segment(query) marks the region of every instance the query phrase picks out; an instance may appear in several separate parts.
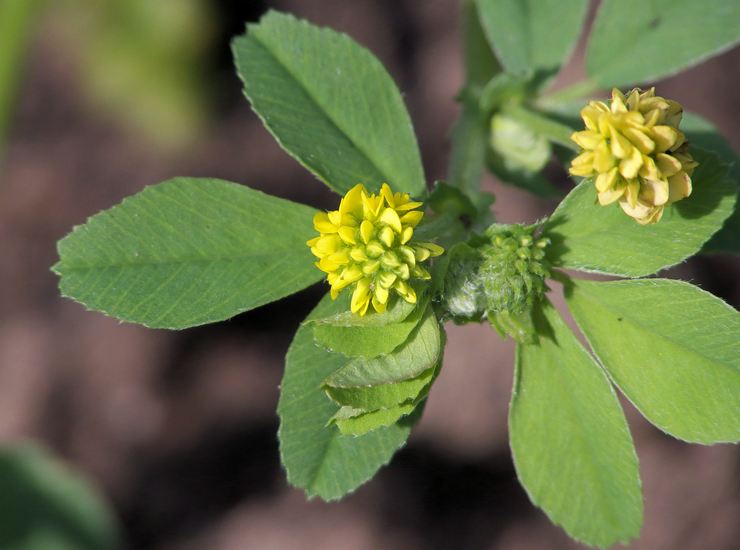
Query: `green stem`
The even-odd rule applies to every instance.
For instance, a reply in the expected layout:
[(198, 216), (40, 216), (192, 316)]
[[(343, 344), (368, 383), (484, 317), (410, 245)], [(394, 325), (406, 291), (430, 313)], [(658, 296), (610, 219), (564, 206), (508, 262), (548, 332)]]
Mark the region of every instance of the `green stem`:
[(2, 154), (13, 114), (13, 107), (17, 89), (20, 82), (22, 71), (22, 66), (28, 43), (36, 22), (43, 0), (1, 0), (0, 5), (0, 163), (2, 159)]
[(502, 112), (513, 119), (516, 120), (537, 133), (545, 136), (553, 142), (568, 148), (574, 151), (579, 151), (578, 146), (570, 139), (573, 129), (568, 126), (553, 120), (542, 114), (521, 105), (509, 105), (502, 108)]
[(570, 102), (579, 99), (592, 96), (600, 90), (600, 86), (591, 80), (584, 79), (562, 89), (543, 96), (538, 101), (538, 105), (545, 106), (551, 106)]

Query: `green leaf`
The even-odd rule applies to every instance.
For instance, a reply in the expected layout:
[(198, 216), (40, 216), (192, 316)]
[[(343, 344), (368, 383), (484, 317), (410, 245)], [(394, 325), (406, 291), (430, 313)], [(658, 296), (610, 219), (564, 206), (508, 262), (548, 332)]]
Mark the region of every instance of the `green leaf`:
[(353, 388), (393, 383), (414, 378), (435, 365), (441, 353), (441, 335), (439, 325), (432, 308), (428, 307), (423, 312), (423, 317), (403, 345), (392, 353), (373, 358), (356, 358), (326, 378), (324, 384), (337, 388)]
[[(360, 319), (348, 321), (349, 316), (359, 317), (353, 314), (346, 315), (346, 310), (334, 318), (348, 320), (347, 324), (325, 324), (326, 319), (316, 324), (312, 323), (315, 341), (327, 350), (339, 353), (349, 357), (360, 357), (371, 358), (390, 353), (408, 339), (410, 334), (419, 323), (426, 308), (427, 300), (423, 297), (421, 301), (411, 313), (396, 322), (384, 323), (381, 315), (372, 320), (373, 315), (365, 316), (370, 318), (364, 324)], [(408, 306), (398, 306), (394, 305), (387, 312), (391, 318), (397, 317), (400, 313), (408, 310)], [(398, 297), (394, 298), (395, 303), (403, 301)]]
[[(687, 136), (692, 145), (717, 153), (722, 161), (730, 165), (730, 174), (736, 185), (740, 185), (740, 158), (727, 141), (710, 122), (693, 113), (684, 112), (681, 128)], [(740, 210), (736, 202), (734, 213), (728, 218), (722, 229), (713, 236), (702, 248), (702, 252), (714, 252), (740, 254)]]
[[(326, 397), (320, 387), (323, 380), (346, 363), (346, 357), (325, 351), (314, 344), (311, 326), (304, 324), (298, 330), (288, 352), (278, 408), (280, 420), (279, 436), (281, 457), (291, 484), (303, 489), (309, 497), (318, 496), (325, 500), (335, 500), (352, 491), (372, 477), (380, 467), (388, 463), (395, 452), (406, 443), (414, 417), (409, 417), (400, 423), (373, 432), (361, 437), (344, 436), (334, 426), (327, 426), (327, 422), (337, 411), (337, 406)], [(339, 312), (341, 304), (332, 302), (328, 294), (311, 313), (309, 319), (326, 317)]]
[(616, 383), (648, 420), (667, 433), (684, 440), (698, 443), (737, 442), (740, 435), (740, 314), (721, 300), (694, 286), (681, 281), (653, 279), (649, 280), (602, 282), (577, 281), (567, 294), (568, 303), (574, 317), (602, 363)]
[(401, 404), (388, 408), (369, 411), (365, 411), (348, 407), (342, 407), (331, 421), (339, 430), (344, 436), (361, 436), (385, 427), (391, 426), (400, 420), (402, 417), (410, 415), (417, 409), (417, 402), (410, 402)]
[(587, 0), (477, 0), (478, 11), (483, 29), (497, 56), (509, 73), (524, 74), (528, 72), (541, 73), (554, 76), (561, 65), (571, 53), (575, 45), (587, 11), (588, 4)]
[(656, 80), (676, 73), (730, 48), (740, 40), (740, 2), (724, 0), (604, 0), (595, 19), (586, 53), (586, 67), (589, 74), (597, 83), (605, 87), (618, 86)]
[(571, 537), (590, 545), (607, 547), (617, 542), (625, 543), (638, 535), (641, 527), (643, 509), (637, 459), (629, 430), (619, 403), (606, 376), (581, 345), (549, 302), (535, 312), (535, 320), (539, 333), (539, 344), (517, 345), (516, 370), (509, 420), (511, 447), (518, 476), (533, 503), (543, 509), (553, 522), (563, 527)]
[(261, 193), (243, 186), (215, 179), (177, 178), (148, 188), (111, 209), (91, 217), (86, 224), (77, 227), (58, 244), (60, 260), (52, 269), (61, 276), (60, 287), (62, 294), (88, 307), (125, 321), (139, 323), (149, 327), (179, 329), (222, 320), (299, 291), (322, 278), (323, 274), (313, 266), (313, 260), (305, 241), (313, 236), (312, 217), (315, 211), (308, 207)]
[(108, 508), (94, 489), (87, 481), (40, 449), (31, 445), (0, 448), (0, 488), (2, 495), (0, 502), (0, 548), (22, 550), (52, 549), (57, 550), (102, 550), (119, 548), (117, 531)]
[[(337, 298), (339, 313), (322, 318), (313, 319), (306, 322), (315, 326), (325, 326), (345, 328), (359, 328), (380, 327), (401, 322), (410, 316), (417, 308), (417, 304), (412, 304), (396, 297), (391, 300), (385, 312), (379, 314), (372, 310), (362, 317), (350, 311), (350, 303), (351, 291), (345, 291)], [(416, 285), (415, 289), (419, 298), (418, 303), (424, 301), (425, 288), (421, 285)]]
[(347, 387), (340, 387), (324, 384), (324, 388), (327, 394), (333, 401), (342, 406), (347, 406), (365, 412), (385, 408), (392, 408), (405, 402), (415, 400), (430, 383), (435, 375), (436, 367), (431, 367), (414, 378), (391, 383), (368, 385), (355, 385)]
[(270, 11), (258, 24), (248, 25), (247, 34), (233, 41), (233, 50), (237, 69), (244, 82), (245, 93), (265, 125), (287, 152), (336, 192), (343, 194), (359, 182), (376, 191), (384, 181), (396, 190), (419, 196), (425, 189), (425, 180), (415, 135), (400, 93), (382, 64), (368, 51), (343, 34), (317, 27), (288, 15)]
[(632, 277), (648, 275), (678, 263), (699, 251), (704, 243), (720, 229), (733, 210), (736, 198), (735, 184), (726, 177), (727, 167), (719, 162), (715, 155), (692, 148), (692, 154), (701, 163), (692, 176), (693, 191), (691, 196), (665, 209), (661, 222), (642, 227), (623, 212), (618, 205), (600, 206), (596, 201), (596, 191), (591, 180), (584, 180), (562, 201), (545, 226), (545, 234), (553, 240), (547, 252), (553, 265), (573, 269)]

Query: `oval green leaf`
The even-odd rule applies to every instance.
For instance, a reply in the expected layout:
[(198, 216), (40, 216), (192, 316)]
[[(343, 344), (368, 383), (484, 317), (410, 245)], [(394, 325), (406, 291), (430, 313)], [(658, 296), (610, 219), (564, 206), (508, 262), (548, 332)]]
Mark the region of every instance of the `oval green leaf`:
[(343, 194), (359, 182), (376, 191), (384, 181), (396, 190), (419, 196), (425, 191), (425, 181), (416, 138), (401, 95), (390, 76), (374, 55), (344, 34), (311, 25), (292, 16), (271, 11), (258, 24), (248, 25), (247, 34), (232, 42), (237, 70), (244, 82), (244, 90), (254, 109), (267, 128), (287, 152), (336, 192)]
[(62, 277), (59, 284), (63, 295), (120, 320), (157, 328), (179, 329), (222, 320), (294, 293), (321, 279), (323, 275), (314, 265), (306, 240), (313, 236), (312, 218), (315, 209), (268, 195), (243, 186), (215, 179), (177, 178), (148, 188), (117, 206), (91, 217), (86, 224), (77, 227), (58, 244), (60, 260), (52, 269)]
[(543, 509), (553, 522), (561, 526), (574, 538), (587, 544), (606, 548), (618, 542), (625, 543), (638, 535), (641, 528), (643, 509), (637, 458), (625, 418), (615, 394), (605, 374), (581, 345), (553, 307), (547, 302), (534, 316), (539, 335), (538, 344), (521, 344), (517, 346), (516, 371), (509, 420), (511, 447), (518, 476), (533, 503)]
[(681, 281), (653, 279), (647, 280), (604, 282), (577, 281), (567, 294), (568, 306), (596, 354), (615, 382), (648, 420), (662, 430), (682, 440), (699, 443), (735, 442), (740, 439), (740, 314), (721, 300), (694, 286)]

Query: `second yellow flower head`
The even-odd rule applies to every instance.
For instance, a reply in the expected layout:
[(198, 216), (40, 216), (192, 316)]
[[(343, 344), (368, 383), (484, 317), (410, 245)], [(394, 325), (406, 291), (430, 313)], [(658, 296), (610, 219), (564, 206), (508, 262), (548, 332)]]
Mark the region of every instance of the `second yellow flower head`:
[(414, 229), (423, 218), (422, 203), (411, 201), (407, 193), (394, 193), (384, 182), (379, 194), (370, 194), (362, 184), (357, 184), (342, 198), (338, 210), (317, 213), (314, 218), (314, 227), (321, 235), (306, 242), (314, 255), (319, 259), (315, 266), (327, 273), (332, 298), (336, 298), (343, 289), (354, 285), (351, 303), (351, 312), (365, 316), (371, 304), (376, 313), (385, 312), (393, 291), (409, 303), (416, 303), (416, 294), (409, 282), (413, 279), (430, 279), (430, 274), (419, 264), (429, 258), (443, 253), (443, 249), (434, 243), (413, 241)]
[(570, 138), (582, 148), (582, 153), (571, 162), (570, 174), (580, 176), (593, 176), (600, 204), (605, 205), (618, 201), (624, 212), (641, 224), (657, 223), (660, 219), (665, 206), (689, 196), (692, 190), (691, 175), (697, 164), (688, 152), (685, 136), (679, 129), (683, 109), (678, 102), (654, 95), (656, 91), (652, 88), (646, 91), (632, 90), (626, 96), (617, 89), (613, 90), (610, 105), (600, 101), (591, 101), (580, 113), (587, 129), (574, 133)]

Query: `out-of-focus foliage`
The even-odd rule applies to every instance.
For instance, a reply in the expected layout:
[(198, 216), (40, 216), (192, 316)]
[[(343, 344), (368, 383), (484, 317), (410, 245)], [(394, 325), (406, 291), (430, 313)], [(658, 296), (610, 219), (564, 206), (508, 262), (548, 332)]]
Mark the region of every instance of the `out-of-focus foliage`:
[(11, 550), (108, 550), (118, 548), (117, 531), (106, 506), (87, 481), (58, 462), (40, 449), (30, 445), (0, 448), (0, 548)]
[(194, 139), (203, 126), (207, 112), (206, 64), (214, 28), (214, 16), (207, 0), (64, 0), (55, 5), (51, 15), (78, 57), (80, 72), (88, 91), (101, 110), (108, 112), (135, 131), (142, 132), (159, 145), (174, 147)]

